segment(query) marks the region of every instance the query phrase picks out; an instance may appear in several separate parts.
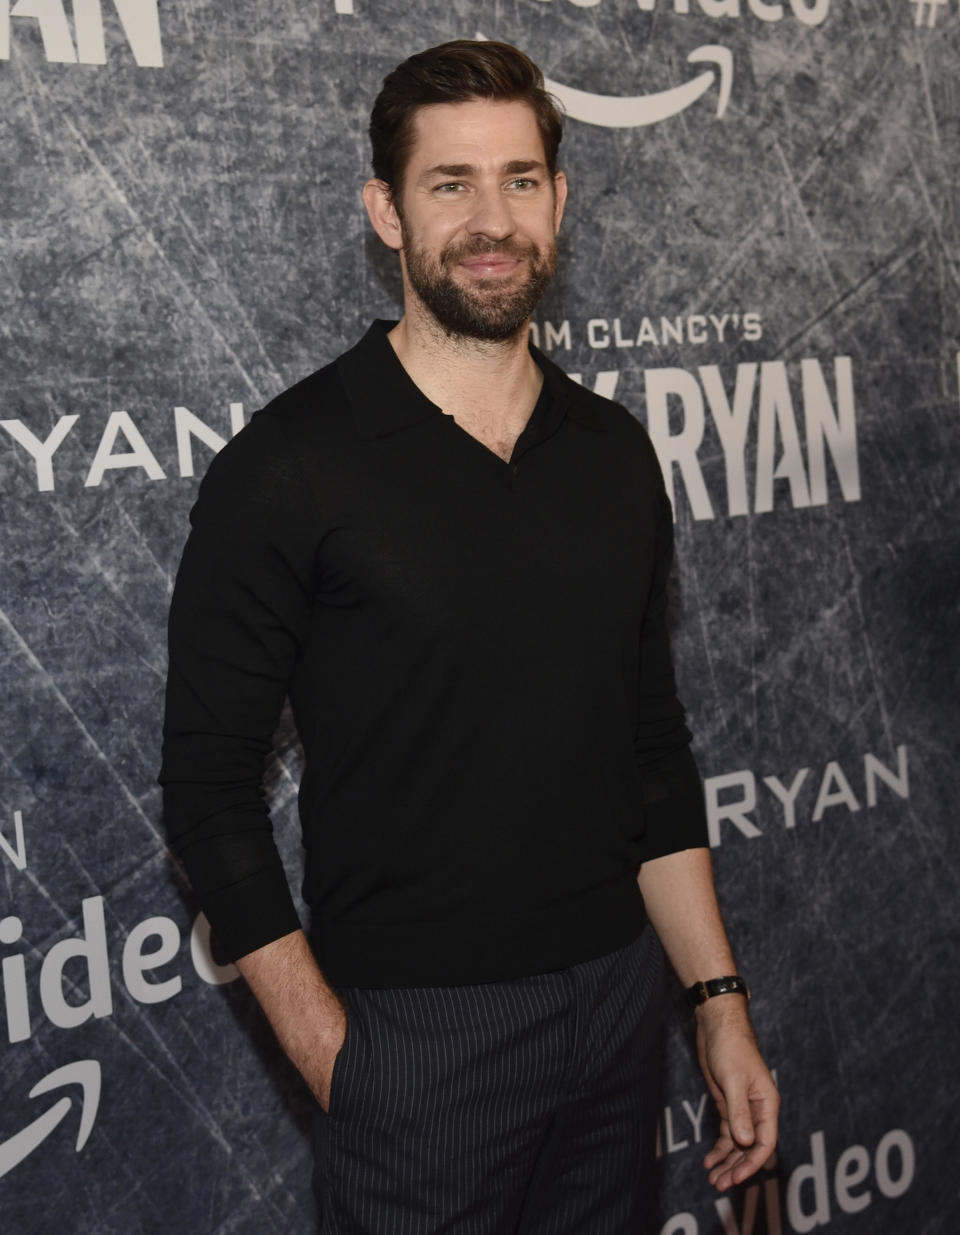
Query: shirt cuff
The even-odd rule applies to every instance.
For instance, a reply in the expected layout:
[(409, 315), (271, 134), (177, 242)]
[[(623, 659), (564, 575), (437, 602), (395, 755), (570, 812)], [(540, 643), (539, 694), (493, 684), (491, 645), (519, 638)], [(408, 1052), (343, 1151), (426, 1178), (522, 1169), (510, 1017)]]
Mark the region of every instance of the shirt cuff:
[(702, 785), (695, 760), (688, 745), (642, 768), (644, 813), (644, 832), (638, 846), (640, 862), (647, 861), (686, 849), (708, 847), (708, 833)]
[(211, 926), (218, 958), (222, 962), (233, 961), (302, 927), (284, 872), (280, 870), (259, 872), (227, 888), (209, 893), (204, 899), (203, 908)]

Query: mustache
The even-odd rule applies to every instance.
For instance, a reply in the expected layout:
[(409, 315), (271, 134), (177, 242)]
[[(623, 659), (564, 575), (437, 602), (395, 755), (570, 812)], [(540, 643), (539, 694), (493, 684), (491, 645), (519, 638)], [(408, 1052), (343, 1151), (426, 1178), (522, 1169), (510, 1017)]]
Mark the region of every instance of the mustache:
[(496, 240), (481, 235), (467, 241), (456, 243), (452, 242), (441, 251), (440, 258), (442, 265), (455, 264), (466, 258), (494, 254), (519, 259), (538, 259), (541, 255), (537, 246), (532, 241), (521, 241), (512, 237)]

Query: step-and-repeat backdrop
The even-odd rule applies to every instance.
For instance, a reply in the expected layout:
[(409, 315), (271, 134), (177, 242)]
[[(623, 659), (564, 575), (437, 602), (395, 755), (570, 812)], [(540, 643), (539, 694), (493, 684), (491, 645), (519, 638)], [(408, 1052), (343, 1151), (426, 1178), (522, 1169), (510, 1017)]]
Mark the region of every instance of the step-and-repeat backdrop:
[[(367, 115), (383, 74), (408, 53), (455, 36), (515, 41), (539, 61), (570, 116), (562, 153), (571, 186), (559, 277), (535, 319), (534, 341), (583, 383), (626, 403), (649, 429), (669, 479), (680, 545), (674, 604), (678, 673), (697, 736), (720, 892), (786, 1108), (778, 1166), (728, 1198), (712, 1196), (699, 1164), (715, 1128), (680, 1004), (670, 1018), (660, 1130), (660, 1235), (781, 1235), (786, 1232), (933, 1235), (957, 1230), (958, 1049), (957, 641), (960, 570), (960, 5), (954, 0), (277, 0), (1, 0), (0, 5), (0, 257), (4, 279), (0, 325), (0, 666), (0, 1229), (9, 1234), (172, 1232), (256, 1234), (310, 1231), (308, 1103), (232, 967), (219, 965), (209, 931), (163, 849), (156, 789), (168, 598), (198, 481), (211, 457), (262, 403), (354, 342), (371, 317), (397, 315), (397, 268), (368, 231), (358, 192), (368, 172)], [(295, 869), (298, 748), (287, 725), (269, 779), (279, 834)]]

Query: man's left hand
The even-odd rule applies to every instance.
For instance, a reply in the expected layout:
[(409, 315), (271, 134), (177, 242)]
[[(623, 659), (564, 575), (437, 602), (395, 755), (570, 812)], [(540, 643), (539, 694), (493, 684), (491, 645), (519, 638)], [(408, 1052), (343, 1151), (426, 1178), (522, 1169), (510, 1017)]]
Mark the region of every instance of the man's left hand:
[(746, 1000), (737, 993), (710, 998), (697, 1009), (697, 1045), (700, 1064), (710, 1092), (716, 1103), (721, 1117), (720, 1136), (704, 1160), (711, 1184), (722, 1192), (742, 1182), (772, 1160), (775, 1151), (780, 1097), (771, 1073), (762, 1059), (747, 1011)]

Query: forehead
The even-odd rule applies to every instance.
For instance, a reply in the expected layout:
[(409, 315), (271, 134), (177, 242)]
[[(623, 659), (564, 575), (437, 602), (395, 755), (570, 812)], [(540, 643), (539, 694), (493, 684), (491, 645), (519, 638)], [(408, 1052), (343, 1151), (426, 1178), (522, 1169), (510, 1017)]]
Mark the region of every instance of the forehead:
[(487, 166), (519, 161), (544, 162), (546, 153), (533, 109), (526, 102), (478, 99), (460, 103), (424, 105), (415, 112), (413, 120), (413, 141), (407, 165), (407, 173), (414, 176), (432, 166), (460, 164)]

